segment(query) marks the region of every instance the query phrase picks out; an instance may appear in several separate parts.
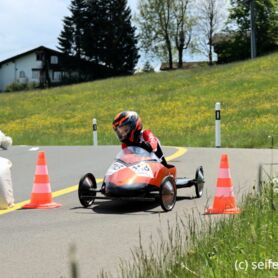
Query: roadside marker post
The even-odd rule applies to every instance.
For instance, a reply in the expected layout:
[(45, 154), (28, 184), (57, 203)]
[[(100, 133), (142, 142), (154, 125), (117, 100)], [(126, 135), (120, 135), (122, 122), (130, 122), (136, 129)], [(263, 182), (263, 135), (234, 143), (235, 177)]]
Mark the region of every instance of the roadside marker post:
[(98, 145), (97, 130), (97, 121), (94, 117), (92, 122), (93, 134), (93, 145), (96, 146)]
[(221, 106), (220, 102), (217, 102), (215, 105), (215, 147), (217, 147), (217, 148), (221, 147), (221, 115)]

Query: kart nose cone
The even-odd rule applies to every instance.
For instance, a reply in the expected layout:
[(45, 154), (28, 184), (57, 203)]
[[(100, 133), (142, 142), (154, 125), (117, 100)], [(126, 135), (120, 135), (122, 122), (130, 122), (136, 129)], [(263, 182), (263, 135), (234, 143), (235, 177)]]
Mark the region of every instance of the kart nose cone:
[(113, 197), (137, 197), (142, 196), (146, 194), (148, 185), (144, 184), (140, 184), (124, 185), (118, 186), (120, 185), (116, 185), (110, 182), (105, 185), (105, 195)]

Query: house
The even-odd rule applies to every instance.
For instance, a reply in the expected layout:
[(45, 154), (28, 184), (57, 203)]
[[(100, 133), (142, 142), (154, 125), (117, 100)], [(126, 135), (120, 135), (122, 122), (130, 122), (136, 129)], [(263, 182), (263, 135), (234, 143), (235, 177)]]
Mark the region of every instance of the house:
[(58, 51), (42, 46), (36, 48), (18, 55), (12, 57), (0, 62), (0, 91), (4, 91), (7, 86), (12, 83), (16, 82), (25, 84), (33, 82), (39, 85), (43, 85), (48, 84), (57, 83), (61, 82), (64, 72), (63, 62), (64, 58), (64, 54)]
[(112, 76), (113, 73), (109, 69), (102, 65), (98, 65), (92, 62), (66, 55), (64, 53), (42, 46), (38, 47), (0, 62), (0, 91), (4, 91), (8, 85), (16, 82), (22, 84), (35, 83), (39, 86), (42, 87), (61, 84), (63, 82), (71, 83), (75, 81), (84, 81), (97, 79)]

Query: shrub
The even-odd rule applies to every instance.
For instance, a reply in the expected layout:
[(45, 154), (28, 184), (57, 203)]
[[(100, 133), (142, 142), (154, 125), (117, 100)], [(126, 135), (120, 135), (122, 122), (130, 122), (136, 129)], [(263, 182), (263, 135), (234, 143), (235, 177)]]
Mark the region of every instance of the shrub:
[(145, 61), (147, 62), (145, 63), (143, 68), (142, 71), (146, 73), (153, 72), (154, 72), (154, 69), (152, 65), (151, 65), (149, 61)]
[(5, 88), (5, 92), (14, 92), (19, 91), (32, 90), (36, 88), (38, 88), (39, 85), (35, 82), (25, 83), (14, 82), (10, 84)]

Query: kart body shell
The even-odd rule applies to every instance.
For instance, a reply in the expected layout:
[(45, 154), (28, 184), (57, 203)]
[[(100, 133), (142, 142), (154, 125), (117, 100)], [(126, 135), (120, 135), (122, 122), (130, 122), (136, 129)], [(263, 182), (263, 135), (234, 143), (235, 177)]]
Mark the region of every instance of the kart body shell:
[(107, 172), (104, 179), (104, 194), (107, 196), (116, 197), (134, 197), (143, 196), (151, 192), (158, 191), (163, 180), (167, 177), (176, 178), (176, 167), (172, 166), (168, 168), (161, 164), (160, 161), (154, 153), (150, 153), (139, 147), (129, 147), (124, 149), (119, 153)]
[(120, 151), (106, 173), (100, 190), (97, 189), (96, 181), (94, 175), (89, 173), (82, 177), (79, 183), (78, 193), (81, 204), (85, 207), (91, 206), (97, 197), (96, 194), (101, 193), (106, 198), (154, 198), (160, 201), (162, 209), (166, 211), (172, 210), (176, 202), (177, 188), (195, 186), (197, 197), (201, 197), (204, 183), (203, 170), (200, 166), (196, 172), (195, 179), (179, 178), (176, 177), (176, 167), (172, 165), (163, 165), (158, 157), (152, 151), (151, 153), (139, 147), (131, 146)]

